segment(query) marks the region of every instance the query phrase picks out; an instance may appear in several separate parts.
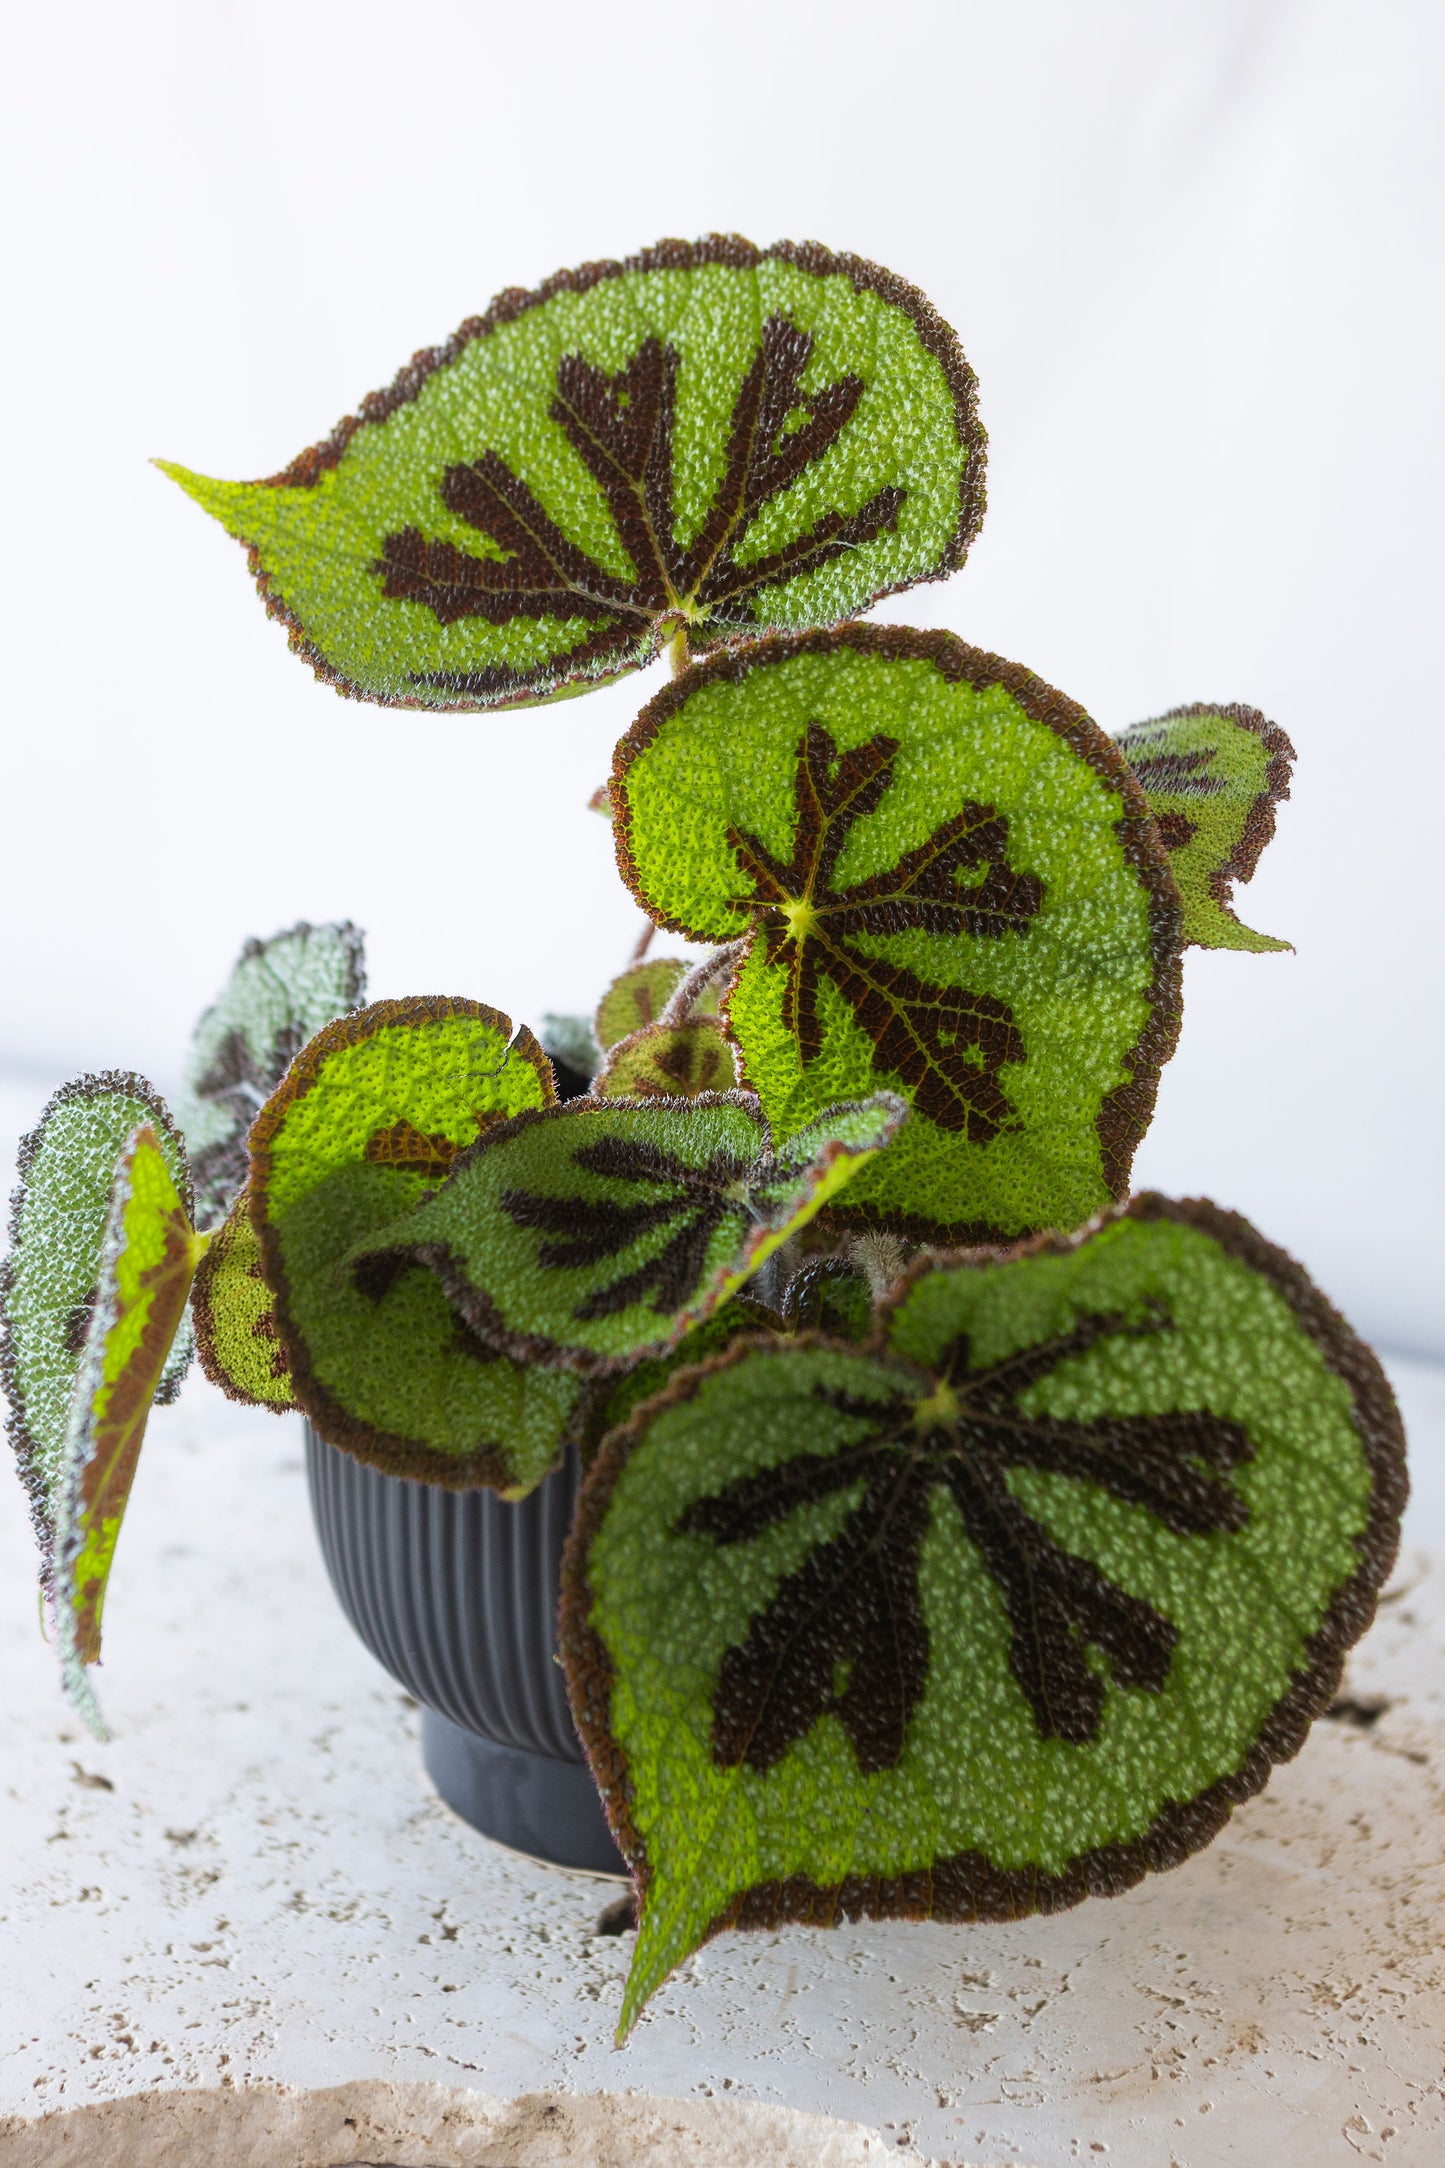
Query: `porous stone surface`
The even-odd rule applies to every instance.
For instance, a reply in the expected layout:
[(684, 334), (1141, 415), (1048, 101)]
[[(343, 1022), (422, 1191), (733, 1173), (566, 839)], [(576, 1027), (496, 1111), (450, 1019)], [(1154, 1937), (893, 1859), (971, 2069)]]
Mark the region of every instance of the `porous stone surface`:
[[(611, 2045), (629, 1938), (595, 1932), (617, 1884), (542, 1868), (471, 1833), (429, 1791), (416, 1749), (417, 1712), (357, 1643), (328, 1588), (308, 1519), (298, 1422), (232, 1408), (195, 1378), (175, 1408), (156, 1412), (110, 1594), (101, 1694), (117, 1738), (99, 1747), (65, 1711), (37, 1622), (28, 1532), (17, 1485), (0, 1488), (0, 2113), (1, 2168), (68, 2162), (268, 2168), (281, 2141), (299, 2168), (371, 2160), (408, 2168), (585, 2162), (853, 2162), (889, 2150), (946, 2163), (1138, 2163), (1140, 2168), (1435, 2167), (1445, 2156), (1445, 1370), (1393, 1364), (1412, 1436), (1416, 1492), (1400, 1567), (1376, 1626), (1352, 1662), (1345, 1704), (1204, 1855), (1118, 1899), (1047, 1919), (973, 1929), (876, 1925), (719, 1938), (661, 1992), (622, 2051)], [(546, 2151), (549, 2106), (578, 2141), (570, 2154)], [(781, 2109), (855, 2126), (831, 2131), (776, 2115)], [(203, 2133), (220, 2094), (231, 2123)], [(124, 2102), (86, 2121), (55, 2114)]]

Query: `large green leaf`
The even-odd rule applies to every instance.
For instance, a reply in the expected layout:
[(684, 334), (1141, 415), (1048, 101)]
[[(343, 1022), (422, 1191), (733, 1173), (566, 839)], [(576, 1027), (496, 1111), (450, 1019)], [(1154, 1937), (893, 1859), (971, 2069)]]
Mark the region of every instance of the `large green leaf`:
[(212, 1238), (197, 1271), (191, 1306), (197, 1347), (205, 1375), (232, 1400), (282, 1413), (297, 1406), (288, 1358), (276, 1324), (275, 1301), (261, 1265), (260, 1244), (251, 1216), (250, 1198), (243, 1194)]
[(281, 1080), (294, 1056), (326, 1023), (358, 1006), (365, 994), (364, 938), (349, 921), (314, 927), (304, 922), (268, 939), (247, 941), (217, 1002), (202, 1015), (194, 1031), (177, 1112), (192, 1157), (198, 1226), (219, 1226), (247, 1183), (247, 1132), (257, 1112)]
[(96, 1290), (80, 1354), (55, 1490), (56, 1537), (53, 1587), (58, 1644), (66, 1687), (73, 1703), (101, 1738), (106, 1734), (85, 1669), (100, 1657), (102, 1612), (115, 1548), (133, 1482), (148, 1416), (184, 1313), (196, 1265), (205, 1241), (193, 1232), (187, 1204), (172, 1175), (158, 1130), (146, 1121), (126, 1141), (115, 1172), (97, 1272)]
[(1179, 900), (1156, 829), (1124, 758), (1079, 708), (1023, 670), (938, 633), (847, 625), (835, 632), (772, 642), (692, 668), (651, 701), (618, 747), (613, 786), (620, 868), (644, 908), (661, 924), (699, 941), (745, 941), (724, 1006), (727, 1027), (776, 1133), (786, 1135), (825, 1104), (887, 1085), (910, 1101), (914, 1113), (895, 1146), (852, 1186), (838, 1217), (891, 1221), (929, 1239), (991, 1240), (1080, 1223), (1121, 1194), (1179, 1024)]
[(1381, 1368), (1295, 1264), (1232, 1214), (1146, 1196), (1076, 1240), (923, 1262), (866, 1351), (818, 1338), (739, 1346), (676, 1377), (604, 1443), (584, 1490), (565, 1568), (561, 1639), (575, 1719), (644, 1901), (621, 2026), (700, 1940), (724, 1928), (869, 1916), (1004, 1920), (1120, 1891), (1200, 1847), (1297, 1747), (1334, 1692), (1344, 1652), (1365, 1628), (1395, 1553), (1405, 1482), (1400, 1421)]
[(441, 1189), (404, 1219), (376, 1232), (352, 1251), (364, 1284), (380, 1285), (408, 1258), (432, 1267), (456, 1310), (481, 1339), (524, 1361), (601, 1370), (630, 1366), (640, 1355), (665, 1349), (728, 1297), (893, 1137), (906, 1110), (892, 1094), (829, 1110), (784, 1147), (775, 1148), (755, 1097), (729, 1093), (686, 1100), (574, 1101), (482, 1136)]
[(478, 1342), (450, 1306), (432, 1272), (414, 1268), (359, 1281), (346, 1260), (443, 1182), (456, 1156), (492, 1124), (553, 1102), (551, 1071), (532, 1034), (481, 1003), (441, 998), (382, 1002), (331, 1023), (299, 1056), (252, 1128), (251, 1212), (295, 1396), (323, 1438), (382, 1470), (463, 1488), (484, 1484), (508, 1490), (531, 1487), (553, 1463), (581, 1397), (575, 1379), (522, 1368)]
[(47, 1584), (53, 1555), (57, 1488), (73, 1392), (98, 1284), (117, 1161), (136, 1128), (151, 1123), (178, 1194), (189, 1204), (190, 1188), (184, 1144), (161, 1098), (144, 1078), (129, 1072), (108, 1071), (75, 1079), (57, 1092), (18, 1151), (18, 1181), (11, 1208), (9, 1253), (0, 1269), (0, 1373), (10, 1405), (8, 1428), (29, 1496)]
[(735, 236), (667, 242), (637, 257), (559, 273), (534, 293), (509, 288), (443, 346), (418, 355), (387, 390), (268, 482), (227, 483), (161, 464), (246, 547), (268, 610), (288, 625), (293, 647), (339, 690), (389, 704), (482, 709), (580, 690), (651, 660), (663, 638), (681, 630), (698, 646), (766, 626), (799, 627), (851, 617), (881, 595), (957, 568), (981, 520), (984, 436), (975, 416), (975, 381), (952, 333), (920, 293), (878, 266), (810, 244), (761, 250)]
[(1275, 805), (1289, 794), (1294, 748), (1284, 731), (1247, 706), (1177, 708), (1159, 719), (1131, 726), (1116, 739), (1145, 793), (1167, 850), (1184, 905), (1184, 940), (1201, 946), (1265, 952), (1290, 949), (1291, 943), (1255, 932), (1241, 923), (1231, 906), (1234, 882), (1248, 882), (1275, 828)]

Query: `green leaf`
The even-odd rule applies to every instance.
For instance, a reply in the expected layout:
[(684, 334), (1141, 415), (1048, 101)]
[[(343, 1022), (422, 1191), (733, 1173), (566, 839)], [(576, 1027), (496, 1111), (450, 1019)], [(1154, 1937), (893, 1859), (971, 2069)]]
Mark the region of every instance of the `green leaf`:
[(281, 1080), (295, 1055), (327, 1022), (355, 1008), (365, 996), (364, 938), (349, 921), (315, 927), (303, 922), (267, 940), (247, 941), (218, 1001), (202, 1015), (194, 1031), (177, 1112), (192, 1156), (198, 1226), (209, 1229), (224, 1221), (245, 1185), (248, 1171), (247, 1133), (257, 1112)]
[(720, 1354), (743, 1335), (771, 1337), (782, 1331), (782, 1318), (748, 1294), (731, 1296), (688, 1331), (670, 1348), (659, 1354), (644, 1356), (624, 1371), (595, 1379), (583, 1447), (584, 1466), (589, 1464), (608, 1432), (627, 1421), (645, 1401), (660, 1391), (678, 1371)]
[(690, 1100), (576, 1101), (483, 1136), (432, 1199), (352, 1251), (364, 1277), (384, 1276), (409, 1257), (433, 1268), (454, 1307), (480, 1338), (519, 1359), (602, 1371), (629, 1366), (642, 1354), (665, 1349), (731, 1294), (893, 1135), (906, 1109), (884, 1094), (864, 1105), (832, 1108), (802, 1137), (777, 1151), (752, 1096), (729, 1093)]
[(185, 1308), (201, 1246), (156, 1129), (146, 1121), (127, 1140), (118, 1163), (98, 1266), (96, 1291), (80, 1356), (57, 1479), (54, 1590), (58, 1645), (69, 1698), (100, 1737), (107, 1736), (85, 1670), (100, 1657), (102, 1612), (111, 1566), (150, 1411)]
[(276, 1324), (275, 1301), (262, 1269), (259, 1240), (251, 1220), (249, 1197), (243, 1192), (222, 1227), (214, 1233), (197, 1273), (191, 1301), (196, 1341), (204, 1374), (232, 1400), (282, 1413), (297, 1405), (288, 1359)]
[(427, 1270), (401, 1269), (358, 1280), (348, 1257), (438, 1187), (457, 1156), (489, 1126), (553, 1102), (552, 1072), (532, 1033), (478, 1002), (436, 998), (378, 1003), (328, 1025), (298, 1057), (252, 1129), (251, 1213), (296, 1398), (323, 1438), (384, 1471), (459, 1488), (529, 1489), (555, 1461), (581, 1397), (577, 1380), (523, 1369), (476, 1341)]
[(670, 999), (690, 971), (684, 958), (666, 957), (648, 960), (631, 967), (612, 983), (600, 1002), (592, 1029), (598, 1045), (605, 1053), (623, 1039), (658, 1020)]
[(108, 1071), (78, 1078), (59, 1089), (18, 1149), (18, 1182), (11, 1205), (9, 1254), (0, 1267), (0, 1374), (10, 1405), (8, 1428), (26, 1488), (42, 1556), (42, 1577), (48, 1586), (54, 1547), (56, 1496), (74, 1386), (97, 1289), (117, 1161), (137, 1126), (149, 1122), (156, 1130), (171, 1178), (184, 1200), (190, 1196), (185, 1147), (163, 1101), (145, 1079), (130, 1072)]
[(738, 1084), (735, 1055), (716, 1016), (696, 1015), (675, 1024), (658, 1023), (639, 1030), (614, 1044), (593, 1084), (597, 1097), (687, 1097), (728, 1092)]
[(736, 236), (715, 236), (558, 274), (533, 294), (510, 288), (443, 346), (418, 355), (393, 383), (278, 476), (254, 484), (215, 481), (163, 461), (162, 468), (246, 546), (268, 612), (288, 625), (293, 648), (340, 691), (394, 705), (471, 709), (521, 704), (584, 689), (646, 663), (680, 630), (698, 647), (765, 627), (802, 627), (853, 616), (882, 595), (957, 568), (982, 518), (984, 437), (975, 413), (975, 381), (952, 333), (920, 293), (878, 266), (810, 244), (758, 250)]
[(1144, 797), (1119, 752), (1076, 705), (1023, 670), (940, 633), (846, 625), (835, 632), (773, 642), (689, 670), (648, 704), (618, 748), (613, 785), (619, 864), (636, 897), (657, 922), (696, 940), (742, 943), (723, 1013), (744, 1073), (778, 1134), (788, 1135), (825, 1103), (887, 1085), (911, 1102), (913, 1117), (888, 1155), (862, 1174), (837, 1216), (951, 1241), (1008, 1239), (1049, 1226), (1074, 1227), (1122, 1193), (1179, 1025), (1179, 898)]
[(1335, 1691), (1344, 1652), (1365, 1630), (1394, 1557), (1405, 1485), (1400, 1421), (1380, 1366), (1294, 1263), (1233, 1214), (1146, 1196), (1074, 1241), (923, 1262), (867, 1351), (819, 1339), (737, 1348), (676, 1378), (605, 1443), (587, 1480), (566, 1561), (560, 1641), (577, 1725), (644, 1903), (621, 2029), (692, 1948), (722, 1928), (869, 1916), (1004, 1920), (1119, 1891), (1197, 1850), (1298, 1746)]
[(1259, 952), (1289, 950), (1291, 943), (1255, 932), (1241, 923), (1232, 908), (1233, 884), (1250, 880), (1262, 851), (1274, 834), (1276, 804), (1289, 795), (1294, 748), (1284, 731), (1247, 706), (1177, 708), (1159, 719), (1131, 726), (1116, 739), (1145, 793), (1167, 850), (1184, 905), (1185, 944)]
[(870, 1336), (874, 1323), (872, 1294), (866, 1277), (844, 1258), (825, 1255), (809, 1260), (789, 1278), (783, 1297), (782, 1321), (790, 1332), (819, 1331), (835, 1337), (861, 1343)]

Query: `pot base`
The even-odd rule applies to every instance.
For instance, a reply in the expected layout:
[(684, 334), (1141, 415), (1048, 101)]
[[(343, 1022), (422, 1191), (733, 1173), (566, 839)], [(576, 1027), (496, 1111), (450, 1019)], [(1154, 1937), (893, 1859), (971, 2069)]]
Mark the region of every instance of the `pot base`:
[(500, 1744), (459, 1726), (425, 1706), (420, 1716), (424, 1766), (438, 1793), (461, 1818), (484, 1835), (511, 1848), (564, 1867), (621, 1876), (628, 1872), (607, 1824), (588, 1766)]

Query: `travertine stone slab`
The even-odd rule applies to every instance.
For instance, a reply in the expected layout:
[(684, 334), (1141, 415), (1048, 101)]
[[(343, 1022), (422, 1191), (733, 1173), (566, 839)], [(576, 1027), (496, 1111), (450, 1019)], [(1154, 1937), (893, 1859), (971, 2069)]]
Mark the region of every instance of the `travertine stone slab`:
[[(596, 2133), (619, 2108), (585, 2109), (568, 2097), (643, 2094), (720, 2114), (698, 2159), (731, 2160), (722, 2109), (740, 2100), (844, 2119), (916, 2159), (1137, 2168), (1436, 2168), (1445, 2157), (1445, 1573), (1445, 1371), (1395, 1364), (1412, 1429), (1417, 1488), (1406, 1553), (1379, 1622), (1351, 1668), (1352, 1710), (1317, 1727), (1304, 1751), (1202, 1856), (1123, 1898), (1045, 1920), (976, 1929), (885, 1925), (719, 1938), (662, 1992), (624, 2051), (610, 2045), (628, 1941), (594, 1933), (615, 1884), (546, 1870), (470, 1833), (429, 1793), (416, 1751), (416, 1713), (352, 1637), (325, 1582), (308, 1520), (297, 1423), (231, 1408), (199, 1381), (155, 1420), (109, 1598), (102, 1697), (118, 1737), (104, 1749), (83, 1736), (56, 1696), (53, 1653), (41, 1645), (19, 1487), (0, 1477), (0, 2117), (0, 2168), (33, 2168), (33, 2117), (148, 2092), (236, 2088), (247, 2116), (262, 2085), (411, 2101), (418, 2085), (473, 2092), (484, 2118), (548, 2097)], [(454, 2156), (401, 2151), (354, 2158), (447, 2164)], [(239, 2146), (225, 2168), (270, 2159)]]

